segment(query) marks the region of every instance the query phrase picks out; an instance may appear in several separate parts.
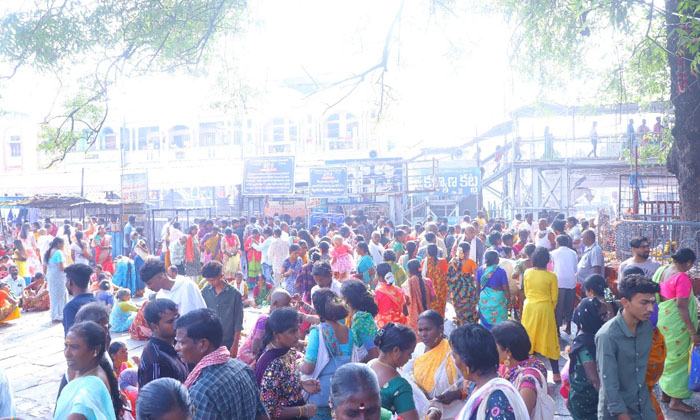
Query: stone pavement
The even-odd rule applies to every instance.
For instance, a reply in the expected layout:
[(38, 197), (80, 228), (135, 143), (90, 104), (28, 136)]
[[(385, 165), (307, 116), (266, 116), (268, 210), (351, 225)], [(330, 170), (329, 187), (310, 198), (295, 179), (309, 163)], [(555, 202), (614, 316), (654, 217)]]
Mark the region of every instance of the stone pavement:
[[(23, 313), (21, 318), (4, 324), (0, 324), (0, 369), (4, 370), (11, 382), (20, 420), (51, 419), (61, 376), (65, 369), (65, 360), (63, 354), (63, 329), (61, 323), (52, 323), (47, 312)], [(556, 403), (556, 419), (570, 419), (564, 400), (559, 394), (559, 385), (551, 383), (551, 371), (549, 389)], [(127, 333), (112, 333), (112, 341), (124, 341), (127, 345), (130, 356), (140, 355), (145, 342), (132, 340)], [(253, 309), (245, 309), (244, 332), (250, 331), (261, 311)], [(664, 405), (667, 420), (687, 420), (700, 418), (698, 415), (688, 415), (671, 411)], [(700, 394), (695, 394), (690, 403), (700, 407)], [(570, 337), (562, 336), (562, 350), (570, 341)], [(562, 367), (566, 361), (563, 357), (559, 362)]]

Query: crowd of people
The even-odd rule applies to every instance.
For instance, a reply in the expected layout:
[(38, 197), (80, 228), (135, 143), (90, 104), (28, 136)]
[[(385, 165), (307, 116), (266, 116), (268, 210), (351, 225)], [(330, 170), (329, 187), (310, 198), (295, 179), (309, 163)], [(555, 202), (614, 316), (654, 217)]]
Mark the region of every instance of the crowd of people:
[[(650, 259), (648, 238), (632, 239), (633, 257), (623, 262), (615, 285), (606, 281), (604, 255), (588, 222), (560, 215), (551, 219), (517, 215), (513, 220), (489, 219), (483, 210), (451, 226), (443, 219), (407, 226), (379, 218), (371, 221), (360, 212), (339, 226), (326, 220), (308, 227), (287, 217), (198, 220), (184, 228), (175, 217), (163, 226), (160, 243), (150, 247), (132, 215), (120, 233), (121, 252), (114, 251), (115, 237), (96, 219), (85, 232), (78, 222), (53, 231), (47, 218), (45, 227), (34, 231), (27, 223), (19, 223), (13, 248), (0, 257), (0, 322), (16, 321), (22, 311), (49, 310), (52, 320), (63, 322), (67, 367), (56, 402), (55, 419), (283, 419), (378, 418), (424, 419), (553, 419), (555, 405), (547, 383), (558, 383), (573, 419), (664, 419), (653, 388), (659, 382), (662, 400), (673, 410), (694, 413), (698, 410), (682, 401), (693, 395), (687, 386), (689, 348), (699, 344), (697, 303), (688, 273), (697, 259), (693, 251), (683, 247), (673, 255), (673, 264), (662, 265)], [(129, 331), (131, 338), (147, 341), (140, 357), (129, 357), (125, 343), (111, 340), (110, 332)], [(259, 309), (253, 330), (243, 332), (247, 306)], [(131, 300), (147, 291), (148, 300), (141, 307)], [(570, 348), (560, 348), (562, 335), (574, 340)], [(562, 349), (570, 360), (560, 367)]]

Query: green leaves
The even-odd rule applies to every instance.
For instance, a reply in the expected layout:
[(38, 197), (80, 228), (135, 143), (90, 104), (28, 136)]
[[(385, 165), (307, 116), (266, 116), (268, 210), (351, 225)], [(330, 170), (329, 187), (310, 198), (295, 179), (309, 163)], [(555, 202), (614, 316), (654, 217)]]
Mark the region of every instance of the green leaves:
[(88, 147), (94, 142), (106, 116), (106, 101), (109, 90), (118, 76), (134, 76), (152, 72), (172, 71), (178, 69), (194, 72), (198, 70), (216, 36), (221, 33), (235, 31), (240, 17), (246, 6), (243, 0), (37, 0), (33, 7), (6, 14), (0, 21), (0, 78), (10, 79), (24, 67), (31, 67), (43, 73), (49, 73), (70, 79), (60, 82), (65, 86), (64, 105), (46, 120), (42, 129), (43, 142), (40, 148), (53, 156), (52, 163), (61, 158), (79, 142), (86, 141)]

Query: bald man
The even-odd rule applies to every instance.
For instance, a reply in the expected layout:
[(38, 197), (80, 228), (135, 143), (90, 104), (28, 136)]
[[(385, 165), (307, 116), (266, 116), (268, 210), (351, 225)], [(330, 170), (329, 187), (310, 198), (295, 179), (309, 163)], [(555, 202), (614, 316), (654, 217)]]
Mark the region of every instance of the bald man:
[[(261, 347), (264, 334), (266, 321), (269, 315), (265, 314), (261, 314), (255, 324), (252, 333), (248, 335), (246, 340), (238, 352), (238, 358), (253, 367), (254, 367), (259, 351)], [(275, 289), (270, 296), (270, 313), (279, 308), (291, 306), (292, 298), (288, 291), (281, 289)]]
[(468, 242), (470, 245), (470, 251), (469, 258), (475, 261), (477, 265), (481, 265), (483, 262), (483, 256), (485, 251), (485, 247), (482, 241), (476, 236), (478, 230), (472, 225), (468, 225), (464, 230), (463, 234), (458, 237), (452, 249), (452, 256), (457, 255), (457, 249), (460, 243), (464, 241)]

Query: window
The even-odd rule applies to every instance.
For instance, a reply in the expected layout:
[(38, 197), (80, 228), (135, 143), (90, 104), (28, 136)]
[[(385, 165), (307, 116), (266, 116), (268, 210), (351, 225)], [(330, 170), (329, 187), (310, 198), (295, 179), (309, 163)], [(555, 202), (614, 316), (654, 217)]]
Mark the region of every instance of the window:
[(239, 120), (237, 120), (234, 125), (233, 136), (233, 144), (236, 145), (240, 145), (242, 142), (243, 135), (242, 122)]
[(131, 150), (130, 149), (130, 133), (129, 129), (125, 128), (120, 128), (121, 145), (121, 149), (127, 151)]
[(138, 142), (137, 146), (138, 150), (160, 149), (160, 142), (159, 127), (140, 127), (138, 130)]
[(116, 145), (117, 140), (116, 139), (116, 135), (112, 129), (108, 127), (105, 127), (100, 134), (100, 150), (116, 150), (117, 146)]
[(297, 126), (295, 122), (291, 120), (288, 121), (289, 127), (289, 141), (293, 142), (297, 142), (298, 132)]
[(169, 130), (170, 144), (170, 149), (179, 149), (188, 148), (190, 145), (190, 131), (189, 127), (182, 125), (176, 125)]
[(20, 136), (11, 136), (9, 146), (10, 144), (10, 156), (13, 157), (20, 157), (21, 155), (21, 140)]
[(346, 125), (345, 139), (351, 139), (358, 137), (359, 123), (357, 118), (354, 114), (348, 113), (346, 115), (346, 122), (345, 127)]
[(272, 142), (281, 142), (285, 140), (285, 122), (283, 118), (277, 118), (272, 120), (272, 137), (273, 135)]
[(327, 137), (330, 139), (336, 139), (340, 137), (340, 131), (339, 114), (334, 114), (328, 117), (326, 126), (327, 130)]

